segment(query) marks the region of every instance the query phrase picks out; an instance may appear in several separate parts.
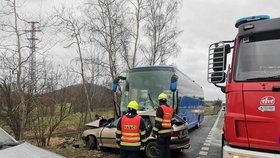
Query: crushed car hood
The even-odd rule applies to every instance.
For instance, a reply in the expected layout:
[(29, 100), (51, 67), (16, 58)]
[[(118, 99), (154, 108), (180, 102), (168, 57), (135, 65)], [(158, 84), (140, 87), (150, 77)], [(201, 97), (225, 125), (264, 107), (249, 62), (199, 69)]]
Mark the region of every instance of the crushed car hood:
[(101, 127), (99, 126), (100, 124), (100, 120), (102, 119), (98, 119), (98, 120), (85, 124), (85, 126), (89, 127), (93, 127), (97, 128)]

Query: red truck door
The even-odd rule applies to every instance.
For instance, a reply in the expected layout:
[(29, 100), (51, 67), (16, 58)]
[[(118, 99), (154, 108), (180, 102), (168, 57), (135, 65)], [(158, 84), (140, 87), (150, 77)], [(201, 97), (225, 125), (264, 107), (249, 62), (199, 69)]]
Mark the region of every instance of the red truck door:
[(272, 91), (272, 87), (278, 86), (279, 88), (280, 83), (270, 82), (248, 82), (243, 85), (244, 107), (246, 122), (247, 129), (249, 142), (249, 146), (252, 148), (259, 148), (269, 150), (280, 151), (280, 91)]

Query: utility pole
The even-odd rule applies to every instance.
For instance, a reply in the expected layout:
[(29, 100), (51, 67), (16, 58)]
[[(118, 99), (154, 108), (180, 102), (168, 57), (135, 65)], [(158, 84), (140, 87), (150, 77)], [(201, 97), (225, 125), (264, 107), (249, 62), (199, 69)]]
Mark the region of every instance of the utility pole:
[(39, 40), (34, 36), (36, 36), (36, 32), (40, 32), (41, 30), (38, 29), (34, 26), (40, 22), (32, 21), (27, 23), (31, 24), (31, 30), (26, 30), (26, 32), (31, 32), (31, 34), (30, 38), (26, 38), (30, 41), (30, 53), (29, 60), (29, 71), (30, 81), (29, 94), (34, 94), (36, 89), (36, 57), (36, 40)]

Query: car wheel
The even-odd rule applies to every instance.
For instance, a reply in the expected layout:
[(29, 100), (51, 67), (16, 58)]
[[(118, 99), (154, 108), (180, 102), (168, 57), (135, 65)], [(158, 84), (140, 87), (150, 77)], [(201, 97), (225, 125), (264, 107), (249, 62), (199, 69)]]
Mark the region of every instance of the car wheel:
[(97, 145), (96, 146), (97, 142), (96, 144), (96, 138), (93, 136), (88, 136), (88, 138), (86, 142), (86, 148), (90, 150), (92, 150), (96, 149)]
[(157, 156), (157, 143), (154, 141), (152, 141), (148, 143), (145, 148), (145, 153), (147, 157), (148, 158), (156, 158)]

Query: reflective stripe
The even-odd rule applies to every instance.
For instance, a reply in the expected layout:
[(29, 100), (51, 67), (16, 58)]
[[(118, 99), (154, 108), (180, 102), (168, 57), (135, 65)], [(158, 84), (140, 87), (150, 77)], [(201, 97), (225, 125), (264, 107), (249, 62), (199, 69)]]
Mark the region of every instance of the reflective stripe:
[(159, 131), (159, 129), (155, 127), (154, 126), (152, 130), (155, 131)]
[(140, 146), (141, 144), (141, 142), (130, 143), (126, 142), (121, 142), (120, 145), (125, 146)]
[(158, 117), (155, 117), (155, 120), (161, 122), (163, 121), (162, 118)]
[(122, 134), (123, 133), (119, 130), (118, 130), (114, 133), (118, 134)]
[(166, 127), (170, 128), (171, 127), (171, 123), (162, 123), (162, 126), (166, 128)]
[(138, 137), (128, 137), (122, 136), (122, 138), (120, 138), (124, 141), (129, 140), (135, 140), (139, 141), (141, 139)]
[(163, 129), (165, 130), (161, 130), (157, 133), (161, 134), (170, 133), (172, 132), (172, 129)]
[(145, 143), (147, 140), (148, 139), (145, 139), (141, 140), (141, 142)]
[(135, 143), (140, 142), (140, 125), (141, 117), (138, 115), (137, 115), (133, 118), (128, 118), (125, 114), (122, 118), (121, 123), (122, 124), (121, 131), (122, 131), (121, 142), (126, 143)]
[(146, 133), (146, 131), (141, 131), (141, 135), (145, 135)]
[(164, 120), (161, 122), (171, 122), (171, 120)]
[(126, 136), (139, 136), (139, 133), (131, 133), (123, 132), (122, 134)]
[(164, 128), (171, 128), (172, 127), (171, 124), (171, 120), (163, 120), (162, 125)]

